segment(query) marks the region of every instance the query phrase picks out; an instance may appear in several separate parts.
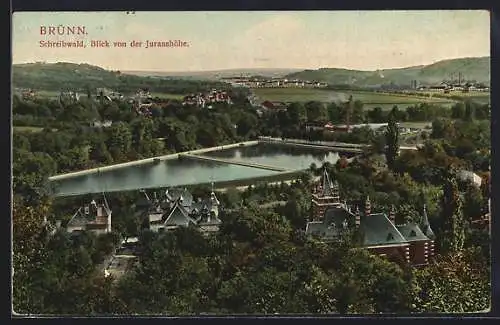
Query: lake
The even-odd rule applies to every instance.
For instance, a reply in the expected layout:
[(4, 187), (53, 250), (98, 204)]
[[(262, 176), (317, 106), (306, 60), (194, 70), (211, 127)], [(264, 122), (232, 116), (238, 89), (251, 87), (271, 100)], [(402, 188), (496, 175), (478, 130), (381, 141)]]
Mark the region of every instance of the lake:
[(120, 167), (120, 168), (56, 180), (50, 182), (52, 193), (57, 196), (81, 195), (91, 193), (138, 190), (144, 188), (152, 188), (186, 186), (213, 182), (219, 185), (228, 183), (249, 184), (260, 179), (283, 178), (292, 178), (294, 172), (308, 168), (313, 163), (319, 166), (327, 161), (333, 164), (339, 159), (339, 153), (323, 149), (317, 149), (275, 144), (261, 143), (252, 146), (238, 147), (208, 152), (199, 155), (212, 158), (221, 158), (231, 161), (254, 163), (269, 166), (281, 167), (290, 171), (285, 173), (254, 167), (250, 167), (232, 164), (226, 162), (204, 161), (186, 158), (165, 160), (157, 163), (147, 163), (140, 165)]

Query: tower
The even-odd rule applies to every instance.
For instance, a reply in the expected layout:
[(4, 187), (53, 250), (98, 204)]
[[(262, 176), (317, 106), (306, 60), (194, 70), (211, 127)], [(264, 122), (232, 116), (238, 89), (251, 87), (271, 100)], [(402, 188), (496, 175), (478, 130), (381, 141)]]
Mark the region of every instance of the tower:
[(214, 213), (216, 217), (218, 217), (220, 202), (216, 196), (214, 189), (214, 184), (212, 181), (212, 186), (210, 198), (211, 206), (211, 211), (209, 211)]
[(106, 232), (110, 233), (112, 230), (111, 225), (112, 227), (112, 220), (111, 215), (112, 217), (112, 211), (109, 206), (106, 198), (104, 193), (103, 191), (104, 206), (104, 210), (107, 216), (106, 231)]
[(355, 221), (356, 227), (359, 227), (361, 222), (361, 219), (359, 207), (357, 205), (355, 213)]
[(435, 236), (430, 226), (428, 219), (426, 205), (424, 204), (423, 208), (423, 212), (421, 222), (421, 228), (423, 232), (429, 239), (429, 241), (425, 243), (425, 249), (424, 253), (427, 261), (428, 257), (434, 256), (434, 240)]
[(391, 223), (395, 225), (396, 224), (395, 219), (396, 215), (395, 210), (395, 206), (393, 205), (391, 205), (391, 208), (389, 214), (389, 219), (391, 222)]
[(318, 220), (323, 219), (324, 214), (327, 208), (332, 207), (340, 207), (341, 203), (339, 193), (339, 187), (337, 182), (331, 182), (329, 175), (325, 167), (323, 171), (322, 180), (321, 178), (320, 184), (317, 189), (312, 195), (312, 215), (313, 219)]
[(369, 196), (367, 196), (365, 203), (365, 215), (368, 216), (371, 214), (371, 204)]
[(430, 226), (430, 224), (428, 220), (426, 205), (424, 204), (423, 208), (423, 212), (421, 220), (421, 228), (424, 233), (428, 238), (433, 239), (434, 239), (435, 236)]

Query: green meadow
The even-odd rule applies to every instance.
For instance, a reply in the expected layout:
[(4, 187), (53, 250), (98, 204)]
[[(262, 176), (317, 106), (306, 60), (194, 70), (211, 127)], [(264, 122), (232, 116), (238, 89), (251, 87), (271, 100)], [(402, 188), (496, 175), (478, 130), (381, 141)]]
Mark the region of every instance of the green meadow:
[(347, 101), (352, 94), (354, 100), (359, 100), (363, 102), (366, 108), (370, 108), (378, 106), (384, 109), (390, 109), (395, 105), (402, 107), (423, 103), (433, 103), (450, 106), (455, 103), (455, 100), (447, 98), (432, 97), (390, 93), (382, 93), (366, 91), (342, 91), (308, 88), (255, 88), (251, 90), (262, 100), (290, 102), (304, 102), (311, 101), (332, 102)]

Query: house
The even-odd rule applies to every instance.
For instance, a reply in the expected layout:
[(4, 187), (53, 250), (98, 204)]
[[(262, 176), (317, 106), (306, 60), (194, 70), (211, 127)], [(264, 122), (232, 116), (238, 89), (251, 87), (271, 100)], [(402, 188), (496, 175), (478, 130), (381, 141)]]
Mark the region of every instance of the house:
[(102, 99), (108, 101), (116, 100), (120, 100), (124, 98), (124, 96), (120, 93), (110, 89), (104, 88), (96, 88), (96, 94), (97, 92), (96, 98), (98, 99)]
[(352, 132), (353, 127), (350, 125), (332, 125), (331, 127), (327, 129), (328, 131), (335, 132), (343, 132), (348, 133)]
[(275, 101), (269, 101), (267, 100), (261, 103), (261, 108), (265, 110), (284, 111), (288, 110), (287, 109), (287, 104), (283, 102)]
[(265, 100), (267, 101), (265, 101), (261, 103), (261, 107), (265, 110), (273, 110), (275, 108), (273, 104), (272, 103), (272, 102)]
[(306, 224), (306, 235), (326, 242), (339, 240), (344, 234), (355, 230), (359, 231), (362, 247), (376, 254), (417, 266), (427, 264), (430, 257), (434, 255), (434, 236), (428, 220), (425, 205), (420, 223), (397, 224), (395, 218), (395, 210), (393, 206), (388, 215), (378, 212), (372, 213), (369, 197), (367, 197), (363, 211), (357, 207), (353, 209), (345, 203), (341, 203), (338, 183), (331, 180), (325, 168), (319, 185), (313, 190), (311, 211), (313, 220)]
[(91, 125), (91, 127), (98, 128), (104, 128), (111, 127), (113, 122), (108, 120), (102, 121), (95, 120), (90, 123)]
[(105, 197), (104, 198), (104, 202), (99, 204), (94, 200), (84, 206), (79, 208), (66, 225), (67, 232), (71, 233), (81, 231), (89, 231), (98, 234), (102, 234), (111, 232), (111, 219), (112, 211), (109, 207)]
[(78, 92), (70, 91), (61, 91), (59, 98), (60, 101), (64, 101), (65, 100), (75, 102), (79, 101), (80, 97), (80, 95)]
[(218, 103), (228, 103), (228, 104), (232, 103), (231, 99), (227, 92), (222, 90), (212, 89), (211, 92), (206, 93), (190, 94), (184, 97), (182, 103), (183, 107), (187, 105), (193, 106), (193, 105), (204, 108), (207, 104)]
[(458, 179), (465, 182), (470, 182), (474, 184), (475, 186), (480, 187), (481, 187), (482, 183), (482, 179), (480, 176), (473, 172), (465, 170), (462, 170), (458, 172)]
[(36, 98), (36, 92), (31, 89), (29, 89), (22, 92), (22, 99), (25, 100), (30, 100)]
[(137, 90), (135, 96), (136, 99), (152, 99), (152, 95), (151, 94), (147, 88), (141, 88)]
[(446, 84), (442, 84), (438, 85), (435, 85), (428, 87), (428, 90), (431, 91), (443, 91), (448, 90), (450, 89), (448, 85)]
[(220, 203), (213, 189), (209, 198), (195, 200), (190, 192), (186, 189), (175, 189), (167, 189), (162, 197), (158, 198), (155, 193), (154, 199), (150, 199), (146, 192), (142, 191), (145, 195), (137, 202), (136, 206), (140, 209), (146, 210), (144, 222), (144, 227), (156, 232), (161, 232), (167, 230), (175, 229), (179, 227), (196, 227), (205, 234), (218, 231), (221, 221), (219, 218)]
[(328, 123), (324, 125), (324, 129), (327, 130), (334, 130), (335, 126), (333, 123), (329, 122)]

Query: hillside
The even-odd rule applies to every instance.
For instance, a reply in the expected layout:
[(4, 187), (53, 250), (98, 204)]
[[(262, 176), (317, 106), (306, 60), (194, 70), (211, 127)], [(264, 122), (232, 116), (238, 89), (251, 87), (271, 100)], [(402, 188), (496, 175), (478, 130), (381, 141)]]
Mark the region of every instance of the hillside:
[(285, 78), (292, 79), (313, 80), (327, 82), (334, 85), (352, 85), (361, 87), (386, 85), (392, 83), (398, 85), (410, 85), (412, 80), (417, 80), (420, 84), (429, 85), (435, 84), (449, 78), (451, 73), (456, 73), (461, 72), (465, 79), (490, 84), (490, 57), (480, 57), (478, 58), (467, 58), (447, 60), (441, 61), (428, 65), (396, 69), (387, 69), (375, 71), (365, 71), (331, 68), (324, 68), (316, 70), (306, 70), (289, 74)]
[(104, 88), (108, 88), (125, 93), (135, 92), (139, 88), (148, 88), (153, 92), (160, 92), (178, 94), (184, 94), (190, 92), (200, 91), (208, 87), (222, 87), (222, 84), (206, 81), (184, 80), (179, 79), (169, 80), (151, 77), (128, 75), (119, 71), (111, 71), (95, 66), (87, 64), (61, 63), (30, 63), (28, 64), (17, 64), (13, 65), (13, 79), (12, 83), (14, 88), (30, 88), (36, 90), (45, 90), (54, 91), (69, 90), (86, 91), (87, 89)]
[(166, 77), (207, 80), (218, 80), (222, 78), (227, 78), (243, 76), (250, 76), (257, 75), (265, 77), (281, 77), (288, 74), (299, 71), (299, 69), (226, 69), (224, 70), (202, 71), (171, 72), (155, 71), (123, 71), (123, 73), (132, 75), (143, 76)]

